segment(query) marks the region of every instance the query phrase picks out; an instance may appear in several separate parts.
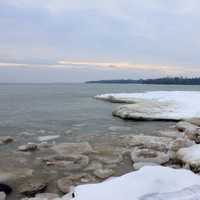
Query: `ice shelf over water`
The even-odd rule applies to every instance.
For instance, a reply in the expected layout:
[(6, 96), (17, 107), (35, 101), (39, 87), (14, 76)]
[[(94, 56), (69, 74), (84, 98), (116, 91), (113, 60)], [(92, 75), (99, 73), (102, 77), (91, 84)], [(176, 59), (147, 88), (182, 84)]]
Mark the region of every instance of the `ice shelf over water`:
[[(173, 169), (168, 167), (156, 166), (146, 166), (137, 171), (129, 173), (120, 177), (114, 178), (104, 182), (96, 184), (77, 186), (75, 189), (75, 198), (72, 200), (153, 200), (193, 200), (200, 199), (200, 176), (195, 174), (189, 170), (181, 169)], [(63, 200), (67, 199), (65, 196), (61, 199)]]
[(101, 95), (97, 95), (95, 98), (117, 103), (123, 103), (126, 105), (119, 106), (115, 111), (114, 109), (113, 115), (126, 119), (130, 119), (153, 120), (180, 120), (184, 119), (200, 117), (200, 92), (178, 91), (155, 91), (157, 92), (133, 93), (105, 94)]

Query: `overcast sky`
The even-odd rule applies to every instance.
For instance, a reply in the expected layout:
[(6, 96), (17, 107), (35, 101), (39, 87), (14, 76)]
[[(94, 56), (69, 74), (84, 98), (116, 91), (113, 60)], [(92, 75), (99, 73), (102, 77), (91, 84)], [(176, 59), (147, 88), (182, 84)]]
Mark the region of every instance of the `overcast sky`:
[(168, 76), (200, 76), (200, 2), (199, 0), (0, 0), (0, 82), (79, 82), (89, 80), (105, 79), (128, 78), (136, 79), (141, 78)]

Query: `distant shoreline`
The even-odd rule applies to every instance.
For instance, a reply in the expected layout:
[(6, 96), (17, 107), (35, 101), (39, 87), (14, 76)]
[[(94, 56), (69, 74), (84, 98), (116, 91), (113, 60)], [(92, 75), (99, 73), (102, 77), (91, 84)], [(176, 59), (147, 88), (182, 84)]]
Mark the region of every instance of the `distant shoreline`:
[(163, 77), (165, 78), (151, 79), (138, 79), (140, 80), (125, 79), (107, 80), (90, 81), (84, 82), (87, 84), (148, 84), (165, 85), (200, 85), (200, 78), (191, 78), (173, 77), (175, 78)]

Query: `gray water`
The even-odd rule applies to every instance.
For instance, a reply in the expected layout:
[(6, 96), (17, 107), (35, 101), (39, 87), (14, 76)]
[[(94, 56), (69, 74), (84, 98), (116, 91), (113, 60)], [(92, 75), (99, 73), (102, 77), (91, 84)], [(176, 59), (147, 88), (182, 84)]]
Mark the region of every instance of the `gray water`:
[[(169, 123), (163, 122), (140, 122), (124, 121), (120, 119), (112, 117), (111, 111), (118, 105), (94, 99), (93, 97), (98, 94), (107, 93), (134, 92), (138, 92), (162, 90), (200, 90), (200, 86), (178, 86), (158, 85), (110, 84), (0, 84), (0, 135), (15, 135), (24, 131), (37, 133), (35, 135), (48, 134), (64, 134), (69, 133), (74, 136), (90, 134), (108, 134), (113, 132), (123, 134), (129, 133), (134, 134), (142, 133), (147, 134), (151, 134), (156, 129), (167, 127)], [(127, 127), (120, 130), (112, 130), (113, 125), (115, 127)]]

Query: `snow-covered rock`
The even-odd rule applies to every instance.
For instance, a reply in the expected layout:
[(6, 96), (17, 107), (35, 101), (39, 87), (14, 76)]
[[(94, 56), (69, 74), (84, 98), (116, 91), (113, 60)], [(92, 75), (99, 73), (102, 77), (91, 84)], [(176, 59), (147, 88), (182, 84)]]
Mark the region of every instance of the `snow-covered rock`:
[(200, 167), (200, 145), (198, 144), (197, 144), (193, 145), (194, 146), (179, 149), (179, 151), (177, 153), (177, 158), (183, 162), (183, 163), (188, 164), (192, 167), (196, 167), (194, 168)]
[(120, 101), (125, 100), (133, 103), (131, 104), (121, 106), (114, 111), (112, 115), (120, 117), (124, 119), (147, 120), (179, 120), (191, 118), (200, 118), (200, 105), (199, 101), (200, 97), (200, 92), (173, 91), (159, 91), (157, 92), (133, 93), (109, 94), (100, 95), (96, 96), (96, 98), (105, 100), (109, 101), (113, 98)]
[[(122, 176), (117, 178), (112, 179), (98, 184), (94, 184), (77, 186), (74, 192), (76, 197), (72, 200), (125, 200), (152, 200), (152, 195), (155, 195), (153, 199), (172, 200), (176, 199), (193, 200), (199, 199), (199, 191), (197, 194), (196, 190), (200, 191), (200, 176), (195, 174), (188, 170), (182, 169), (174, 169), (165, 167), (157, 166), (146, 166), (139, 170)], [(61, 199), (65, 200), (65, 196)], [(196, 191), (192, 194), (191, 191)], [(165, 198), (169, 196), (171, 198)], [(184, 196), (182, 195), (184, 192)]]

